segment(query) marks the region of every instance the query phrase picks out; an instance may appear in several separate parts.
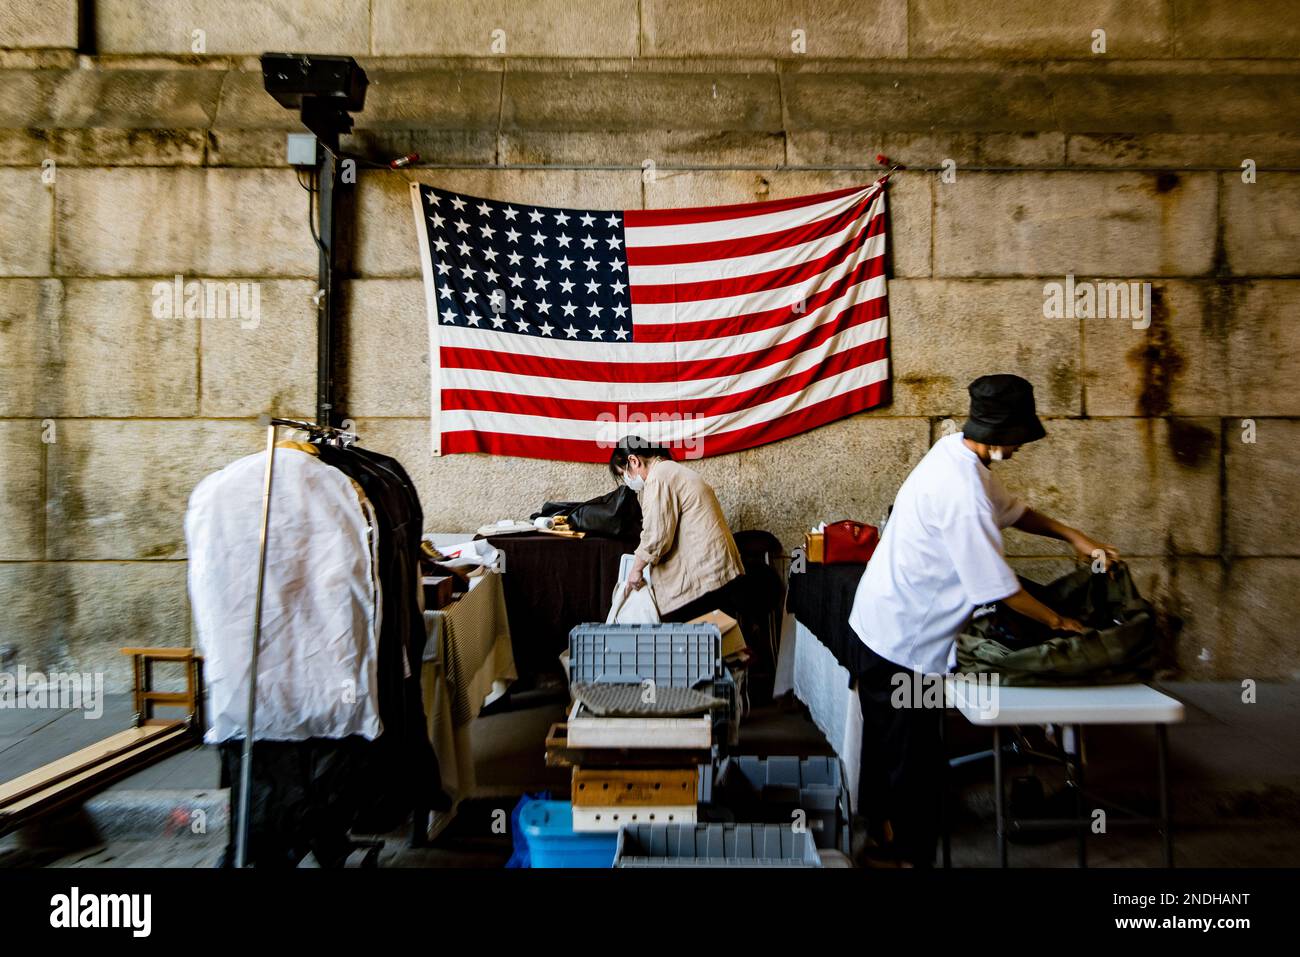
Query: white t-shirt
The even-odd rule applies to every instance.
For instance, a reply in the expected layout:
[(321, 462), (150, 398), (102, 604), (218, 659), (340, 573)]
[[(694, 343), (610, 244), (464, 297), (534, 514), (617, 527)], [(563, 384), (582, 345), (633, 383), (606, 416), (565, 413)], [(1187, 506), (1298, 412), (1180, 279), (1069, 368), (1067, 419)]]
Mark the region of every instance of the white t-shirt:
[(886, 660), (927, 674), (949, 671), (957, 635), (977, 606), (1009, 597), (1021, 587), (1003, 555), (1002, 530), (1019, 520), (1027, 505), (1013, 496), (966, 445), (960, 432), (940, 439), (910, 474), (899, 491), (880, 542), (858, 586), (849, 623), (861, 640)]

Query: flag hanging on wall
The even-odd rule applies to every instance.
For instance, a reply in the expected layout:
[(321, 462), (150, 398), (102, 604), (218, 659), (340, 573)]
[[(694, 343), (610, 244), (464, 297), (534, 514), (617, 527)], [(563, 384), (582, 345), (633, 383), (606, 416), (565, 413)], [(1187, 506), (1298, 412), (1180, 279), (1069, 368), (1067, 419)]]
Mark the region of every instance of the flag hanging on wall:
[(573, 461), (606, 461), (618, 438), (634, 433), (693, 458), (743, 450), (794, 435), (889, 401), (885, 188), (882, 182), (813, 195), (750, 204), (662, 210), (584, 211), (494, 201), (411, 184), (429, 318), (433, 453), (478, 452)]

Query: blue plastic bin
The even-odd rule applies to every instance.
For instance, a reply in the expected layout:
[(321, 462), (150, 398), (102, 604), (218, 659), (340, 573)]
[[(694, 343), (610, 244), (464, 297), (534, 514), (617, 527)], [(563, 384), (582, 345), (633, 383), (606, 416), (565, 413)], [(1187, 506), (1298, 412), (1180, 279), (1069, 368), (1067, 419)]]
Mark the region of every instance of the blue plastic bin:
[(571, 803), (566, 801), (534, 801), (522, 810), (520, 820), (527, 841), (531, 868), (612, 868), (618, 839), (618, 832), (598, 833), (575, 833), (573, 829)]

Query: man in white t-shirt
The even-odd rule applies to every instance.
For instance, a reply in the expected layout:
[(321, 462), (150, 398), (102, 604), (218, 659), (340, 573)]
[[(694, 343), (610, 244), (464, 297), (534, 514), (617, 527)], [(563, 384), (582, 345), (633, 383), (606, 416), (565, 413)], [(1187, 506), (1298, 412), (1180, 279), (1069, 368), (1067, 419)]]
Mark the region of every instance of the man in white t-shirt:
[(1117, 550), (1033, 510), (1006, 490), (988, 463), (1009, 459), (1021, 446), (1047, 434), (1036, 414), (1032, 385), (1018, 375), (985, 375), (970, 385), (971, 414), (962, 431), (939, 439), (901, 486), (879, 544), (859, 584), (848, 623), (866, 646), (871, 664), (858, 679), (864, 719), (860, 804), (877, 840), (890, 845), (898, 859), (923, 867), (934, 862), (943, 758), (940, 743), (942, 712), (934, 708), (895, 706), (896, 675), (935, 675), (949, 671), (955, 659), (955, 639), (977, 606), (997, 601), (1055, 630), (1083, 632), (1080, 623), (1060, 615), (1024, 591), (1003, 555), (1002, 530), (1009, 527), (1069, 542), (1080, 556), (1091, 559), (1100, 551), (1107, 562), (1118, 559)]

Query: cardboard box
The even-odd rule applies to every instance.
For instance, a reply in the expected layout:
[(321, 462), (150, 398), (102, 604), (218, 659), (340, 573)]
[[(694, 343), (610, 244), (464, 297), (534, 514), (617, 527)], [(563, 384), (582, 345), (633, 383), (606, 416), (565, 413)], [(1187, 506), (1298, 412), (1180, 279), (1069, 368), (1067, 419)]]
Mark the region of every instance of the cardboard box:
[(575, 767), (572, 773), (572, 804), (576, 807), (616, 807), (623, 806), (644, 807), (689, 805), (695, 802), (697, 791), (697, 769), (598, 769)]
[(804, 547), (807, 561), (814, 563), (824, 563), (824, 532), (809, 532), (804, 534)]
[(692, 620), (690, 623), (707, 623), (717, 626), (722, 637), (721, 652), (724, 659), (733, 657), (746, 651), (747, 647), (737, 620), (723, 613), (719, 609)]

